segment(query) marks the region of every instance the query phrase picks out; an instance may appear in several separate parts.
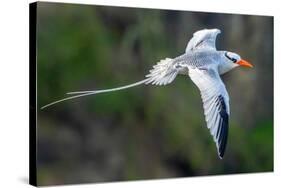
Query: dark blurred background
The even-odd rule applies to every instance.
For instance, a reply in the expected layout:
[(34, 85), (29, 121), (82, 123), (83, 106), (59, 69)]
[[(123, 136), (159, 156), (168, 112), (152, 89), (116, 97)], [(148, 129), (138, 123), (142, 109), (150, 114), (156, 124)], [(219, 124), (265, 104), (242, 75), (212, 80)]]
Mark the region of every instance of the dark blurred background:
[(206, 28), (219, 28), (222, 32), (217, 39), (217, 49), (236, 52), (254, 65), (253, 69), (238, 68), (224, 75), (223, 79), (229, 92), (231, 113), (228, 145), (223, 161), (218, 158), (215, 144), (205, 124), (202, 104), (199, 91), (189, 77), (178, 76), (173, 83), (164, 87), (141, 86), (125, 90), (72, 100), (38, 111), (38, 183), (42, 185), (132, 180), (240, 173), (273, 171), (273, 17), (160, 10), (48, 3), (39, 2), (38, 6), (37, 21), (38, 67), (37, 71), (38, 107), (66, 96), (65, 93), (71, 91), (103, 89), (129, 84), (143, 79), (154, 64), (166, 57), (173, 58), (184, 53), (186, 45), (194, 32)]

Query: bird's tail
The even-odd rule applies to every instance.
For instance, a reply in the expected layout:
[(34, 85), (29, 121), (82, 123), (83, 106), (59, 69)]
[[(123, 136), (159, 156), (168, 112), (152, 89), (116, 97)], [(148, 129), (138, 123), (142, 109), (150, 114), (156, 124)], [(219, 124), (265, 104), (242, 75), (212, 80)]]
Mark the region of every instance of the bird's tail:
[(149, 83), (149, 82), (151, 78), (148, 78), (131, 84), (115, 88), (110, 89), (98, 90), (86, 91), (68, 92), (67, 94), (71, 95), (75, 95), (70, 97), (69, 97), (58, 100), (48, 104), (40, 108), (43, 109), (45, 108), (61, 102), (77, 98), (87, 96), (96, 94), (101, 93), (111, 92), (125, 89), (140, 85), (145, 83)]

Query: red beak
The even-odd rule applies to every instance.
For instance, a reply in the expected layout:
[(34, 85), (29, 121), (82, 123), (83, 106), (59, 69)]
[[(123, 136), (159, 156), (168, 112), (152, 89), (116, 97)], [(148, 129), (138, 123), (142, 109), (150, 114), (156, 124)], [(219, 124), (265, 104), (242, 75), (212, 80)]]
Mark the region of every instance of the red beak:
[(238, 64), (238, 65), (252, 68), (253, 66), (253, 65), (246, 61), (242, 59), (236, 63)]

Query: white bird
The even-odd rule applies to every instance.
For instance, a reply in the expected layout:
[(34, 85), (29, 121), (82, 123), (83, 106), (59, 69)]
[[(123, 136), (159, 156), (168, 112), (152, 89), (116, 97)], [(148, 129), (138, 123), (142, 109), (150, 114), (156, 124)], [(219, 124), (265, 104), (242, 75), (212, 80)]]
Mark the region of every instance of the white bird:
[(144, 80), (128, 85), (111, 89), (87, 91), (70, 92), (66, 94), (74, 94), (75, 96), (68, 97), (51, 103), (46, 105), (41, 108), (42, 109), (60, 102), (84, 96), (107, 92), (109, 92), (126, 89), (132, 87), (142, 84), (163, 85), (170, 84), (178, 74), (184, 75), (188, 75), (200, 91), (203, 105), (206, 123), (209, 130), (216, 144), (219, 158), (222, 159), (225, 152), (228, 134), (229, 118), (230, 113), (229, 100), (229, 96), (224, 84), (220, 77), (223, 74), (238, 66), (253, 67), (250, 63), (244, 60), (236, 53), (225, 51), (217, 51), (215, 44), (217, 35), (222, 32), (218, 29), (203, 29), (194, 33), (186, 48), (185, 53), (175, 58), (167, 58), (162, 60), (156, 64)]

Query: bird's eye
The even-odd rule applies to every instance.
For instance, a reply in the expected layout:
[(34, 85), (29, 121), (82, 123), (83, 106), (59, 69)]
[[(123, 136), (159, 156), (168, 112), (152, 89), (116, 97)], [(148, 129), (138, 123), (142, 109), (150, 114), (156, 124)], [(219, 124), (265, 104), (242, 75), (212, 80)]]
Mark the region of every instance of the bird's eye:
[(237, 60), (237, 59), (231, 57), (226, 53), (228, 52), (225, 52), (225, 56), (230, 60), (235, 63)]

